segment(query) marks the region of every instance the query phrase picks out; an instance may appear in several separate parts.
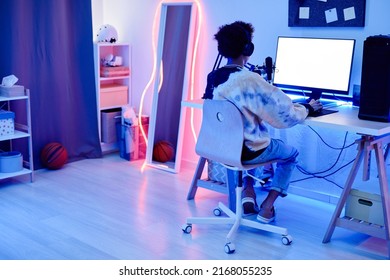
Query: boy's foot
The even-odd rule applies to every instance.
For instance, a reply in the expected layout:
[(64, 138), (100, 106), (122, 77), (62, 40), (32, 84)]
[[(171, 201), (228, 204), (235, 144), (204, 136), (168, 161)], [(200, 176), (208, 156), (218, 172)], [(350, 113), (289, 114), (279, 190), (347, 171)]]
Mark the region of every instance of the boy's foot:
[(245, 187), (242, 193), (242, 201), (243, 211), (243, 215), (247, 216), (248, 215), (257, 214), (258, 212), (258, 208), (256, 200), (256, 195), (254, 190), (253, 187)]
[(263, 223), (267, 224), (275, 220), (275, 208), (273, 207), (270, 209), (264, 208), (260, 208), (259, 212), (257, 216), (257, 220)]

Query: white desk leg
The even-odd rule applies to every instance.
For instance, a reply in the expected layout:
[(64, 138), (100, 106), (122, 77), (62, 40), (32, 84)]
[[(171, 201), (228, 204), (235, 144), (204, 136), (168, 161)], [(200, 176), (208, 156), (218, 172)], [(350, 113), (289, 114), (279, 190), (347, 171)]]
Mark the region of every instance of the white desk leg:
[[(367, 156), (369, 157), (369, 151), (374, 149), (376, 158), (382, 203), (384, 222), (383, 231), (380, 232), (368, 230), (369, 225), (363, 229), (364, 228), (358, 228), (363, 232), (375, 236), (379, 236), (385, 239), (387, 243), (388, 255), (390, 259), (390, 231), (389, 227), (390, 223), (390, 203), (385, 163), (383, 149), (382, 145), (386, 138), (380, 138), (376, 139), (364, 135), (359, 143), (358, 152), (352, 168), (346, 182), (345, 186), (335, 210), (323, 240), (323, 244), (329, 242), (336, 226), (336, 225), (352, 229), (357, 227), (351, 227), (351, 224), (341, 223), (342, 219), (339, 219), (341, 213), (351, 190), (354, 180), (355, 179), (359, 168), (364, 158), (365, 158), (365, 163), (364, 168), (368, 168)], [(363, 179), (368, 179), (367, 174), (368, 170), (363, 171)], [(387, 136), (387, 142), (389, 139)]]
[(354, 161), (353, 166), (350, 172), (339, 200), (336, 207), (325, 235), (323, 239), (323, 243), (328, 243), (330, 240), (335, 228), (338, 217), (339, 218), (348, 197), (354, 181), (362, 161), (364, 154), (364, 145), (365, 145), (362, 139), (358, 144), (358, 152)]
[(376, 161), (378, 169), (381, 195), (383, 211), (384, 223), (385, 237), (387, 241), (388, 253), (390, 259), (390, 231), (389, 227), (390, 221), (389, 222), (390, 216), (390, 208), (389, 210), (390, 204), (388, 186), (387, 178), (384, 159), (382, 144), (383, 143), (379, 142), (374, 144), (375, 153), (376, 157)]

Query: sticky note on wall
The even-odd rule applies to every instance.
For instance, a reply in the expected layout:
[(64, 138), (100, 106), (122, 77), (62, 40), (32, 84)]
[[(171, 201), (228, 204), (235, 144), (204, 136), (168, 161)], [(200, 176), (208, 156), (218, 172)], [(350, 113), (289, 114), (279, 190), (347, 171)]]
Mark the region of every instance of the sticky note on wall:
[(334, 8), (332, 9), (326, 10), (325, 13), (326, 22), (329, 23), (333, 22), (338, 21), (337, 10), (338, 9)]
[(355, 8), (353, 7), (348, 7), (350, 8), (345, 8), (343, 11), (344, 15), (344, 19), (345, 21), (352, 20), (356, 18), (355, 12)]
[(310, 8), (308, 7), (300, 7), (299, 10), (299, 19), (309, 19), (310, 15)]

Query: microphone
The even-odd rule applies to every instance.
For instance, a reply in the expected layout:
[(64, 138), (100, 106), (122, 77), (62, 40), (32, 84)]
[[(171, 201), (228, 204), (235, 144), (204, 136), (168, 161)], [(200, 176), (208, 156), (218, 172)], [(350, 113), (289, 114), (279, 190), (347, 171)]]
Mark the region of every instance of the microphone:
[(270, 82), (271, 82), (272, 78), (273, 69), (273, 65), (272, 58), (270, 57), (266, 57), (265, 62), (265, 68), (267, 77), (267, 81)]
[(253, 71), (257, 66), (248, 62), (243, 66), (246, 67), (248, 70)]
[(265, 66), (260, 66), (252, 64), (248, 62), (243, 66), (245, 67), (249, 70), (258, 74), (261, 76), (263, 76), (264, 73), (265, 75), (265, 70), (264, 72)]

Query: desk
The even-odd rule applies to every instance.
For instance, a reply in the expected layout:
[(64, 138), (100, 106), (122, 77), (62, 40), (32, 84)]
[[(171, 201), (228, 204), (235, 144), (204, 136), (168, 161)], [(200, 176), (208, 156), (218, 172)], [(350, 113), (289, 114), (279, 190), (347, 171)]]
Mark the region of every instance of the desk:
[[(323, 243), (329, 242), (336, 227), (342, 227), (387, 240), (388, 253), (390, 259), (390, 204), (387, 177), (386, 173), (383, 146), (390, 143), (390, 124), (358, 119), (358, 109), (347, 105), (336, 107), (339, 112), (319, 117), (308, 117), (303, 124), (319, 127), (335, 129), (357, 133), (362, 136), (356, 142), (358, 149), (354, 162), (344, 186), (344, 188), (337, 204), (329, 225), (323, 239)], [(384, 226), (375, 225), (340, 216), (351, 190), (358, 171), (363, 161), (363, 181), (369, 180), (370, 157), (372, 151), (374, 151), (377, 165), (381, 197), (383, 209)], [(182, 106), (202, 109), (202, 100), (191, 100), (189, 101), (183, 101)], [(204, 166), (204, 160), (201, 165)]]
[(343, 130), (344, 131), (353, 132), (358, 134), (376, 136), (381, 136), (390, 133), (390, 123), (384, 123), (364, 120), (358, 119), (358, 113), (359, 109), (348, 105), (341, 106), (331, 109), (336, 109), (340, 112), (318, 117), (309, 117), (305, 120), (304, 124), (327, 128)]

